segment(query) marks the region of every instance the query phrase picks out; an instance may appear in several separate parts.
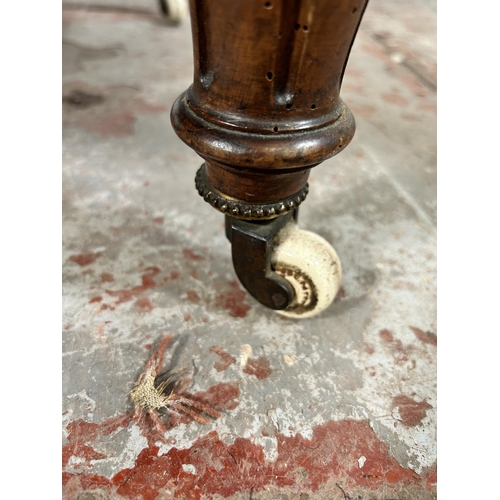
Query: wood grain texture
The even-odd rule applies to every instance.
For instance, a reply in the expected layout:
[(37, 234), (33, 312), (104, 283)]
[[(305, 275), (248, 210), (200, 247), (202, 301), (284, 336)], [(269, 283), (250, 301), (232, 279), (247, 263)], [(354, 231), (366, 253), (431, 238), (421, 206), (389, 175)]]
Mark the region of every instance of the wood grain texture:
[[(308, 176), (301, 173), (302, 185), (297, 185), (298, 176), (289, 177), (294, 170), (307, 170), (343, 150), (352, 139), (355, 129), (354, 118), (339, 96), (342, 79), (349, 54), (367, 0), (205, 0), (190, 0), (195, 63), (193, 84), (177, 100), (172, 109), (172, 124), (180, 138), (206, 160), (215, 186), (229, 196), (248, 201), (260, 196), (264, 200), (286, 198), (305, 185)], [(273, 173), (266, 182), (266, 193), (261, 193), (261, 180), (252, 187), (252, 174), (246, 175), (244, 182), (235, 182), (233, 170), (238, 169), (258, 173), (255, 177)], [(219, 165), (230, 167), (217, 169)]]

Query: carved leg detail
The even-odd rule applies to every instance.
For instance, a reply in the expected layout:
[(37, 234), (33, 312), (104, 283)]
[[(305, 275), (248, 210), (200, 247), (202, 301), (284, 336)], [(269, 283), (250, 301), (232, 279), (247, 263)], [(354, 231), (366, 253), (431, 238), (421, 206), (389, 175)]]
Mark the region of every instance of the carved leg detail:
[[(323, 305), (299, 315), (296, 280), (288, 280), (289, 274), (277, 272), (272, 265), (273, 239), (286, 222), (273, 222), (291, 215), (296, 219), (297, 207), (304, 202), (309, 190), (307, 180), (311, 169), (346, 148), (354, 135), (355, 123), (352, 114), (339, 95), (345, 67), (367, 0), (273, 0), (269, 2), (222, 0), (190, 0), (195, 65), (193, 83), (175, 102), (171, 113), (173, 127), (181, 139), (206, 160), (196, 175), (196, 188), (205, 201), (227, 216), (227, 234), (233, 245), (233, 262), (240, 281), (258, 301), (273, 309), (290, 312), (289, 316), (302, 317), (320, 313), (330, 302), (339, 286), (340, 266), (335, 251), (329, 248), (330, 269), (322, 268), (315, 274), (328, 272), (337, 276), (315, 287), (330, 287), (316, 302)], [(298, 266), (303, 275), (310, 262), (319, 258), (309, 237), (303, 234), (308, 254)], [(300, 238), (294, 238), (294, 246)]]

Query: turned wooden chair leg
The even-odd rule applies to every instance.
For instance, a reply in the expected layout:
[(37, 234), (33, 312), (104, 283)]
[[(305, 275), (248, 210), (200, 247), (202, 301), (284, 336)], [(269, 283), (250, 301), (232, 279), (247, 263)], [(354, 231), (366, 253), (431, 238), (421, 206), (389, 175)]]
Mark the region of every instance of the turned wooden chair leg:
[(172, 123), (177, 135), (206, 161), (196, 175), (196, 187), (205, 200), (226, 216), (226, 233), (232, 244), (232, 254), (235, 270), (244, 287), (260, 302), (289, 316), (304, 317), (317, 314), (331, 303), (340, 285), (341, 267), (336, 253), (326, 241), (312, 233), (296, 229), (297, 209), (309, 193), (307, 181), (311, 168), (342, 151), (352, 139), (355, 129), (354, 117), (339, 96), (344, 70), (367, 0), (189, 0), (195, 56), (194, 82), (175, 102), (172, 111)]

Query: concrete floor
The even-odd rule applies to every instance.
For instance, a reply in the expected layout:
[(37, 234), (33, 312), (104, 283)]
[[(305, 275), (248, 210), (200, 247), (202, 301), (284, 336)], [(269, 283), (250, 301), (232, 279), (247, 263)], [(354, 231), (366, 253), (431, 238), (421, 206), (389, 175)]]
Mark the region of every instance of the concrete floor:
[[(197, 195), (193, 177), (202, 160), (175, 136), (168, 114), (175, 99), (192, 81), (191, 39), (189, 21), (175, 27), (162, 22), (153, 7), (96, 9), (67, 4), (63, 12), (63, 490), (64, 499), (252, 498), (256, 499), (428, 499), (436, 497), (436, 10), (431, 0), (372, 0), (368, 7), (348, 65), (341, 95), (356, 117), (357, 131), (352, 143), (343, 153), (312, 170), (309, 197), (301, 208), (300, 226), (323, 236), (335, 246), (343, 265), (343, 285), (335, 302), (319, 317), (299, 321), (286, 319), (256, 303), (237, 282), (223, 228), (224, 218)], [(207, 425), (174, 416), (165, 420), (169, 429), (162, 437), (145, 421), (135, 421), (129, 393), (152, 353), (168, 333), (175, 335), (165, 355), (166, 367), (188, 367), (194, 379), (188, 393), (220, 410), (223, 416)]]

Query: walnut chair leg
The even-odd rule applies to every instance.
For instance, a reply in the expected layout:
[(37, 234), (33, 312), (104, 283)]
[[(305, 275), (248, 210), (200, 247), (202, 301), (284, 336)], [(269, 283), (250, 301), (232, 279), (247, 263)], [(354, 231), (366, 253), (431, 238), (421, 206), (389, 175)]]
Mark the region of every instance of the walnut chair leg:
[(264, 305), (292, 317), (308, 317), (319, 313), (331, 303), (340, 285), (341, 269), (337, 254), (326, 241), (310, 232), (298, 230), (296, 226), (298, 208), (305, 200), (309, 191), (307, 180), (312, 168), (343, 150), (351, 141), (355, 131), (355, 123), (352, 114), (339, 95), (348, 56), (368, 0), (190, 0), (190, 8), (195, 63), (193, 84), (175, 101), (171, 114), (172, 124), (179, 137), (205, 160), (196, 175), (196, 187), (203, 199), (226, 216), (226, 233), (233, 246), (232, 255), (236, 273), (247, 290)]

